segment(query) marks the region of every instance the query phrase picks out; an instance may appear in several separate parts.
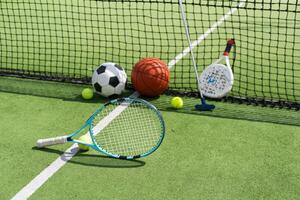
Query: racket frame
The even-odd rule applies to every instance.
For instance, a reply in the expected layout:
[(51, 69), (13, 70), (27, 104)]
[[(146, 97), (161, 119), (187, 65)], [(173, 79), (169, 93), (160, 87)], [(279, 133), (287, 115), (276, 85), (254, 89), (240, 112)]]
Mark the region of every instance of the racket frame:
[[(163, 118), (161, 114), (155, 106), (151, 104), (144, 100), (135, 98), (120, 98), (111, 101), (107, 103), (100, 109), (93, 114), (89, 119), (89, 133), (93, 142), (93, 144), (91, 145), (87, 145), (100, 152), (110, 157), (112, 157), (122, 159), (134, 159), (138, 158), (145, 157), (153, 153), (161, 144), (164, 138), (165, 134), (165, 124)], [(148, 106), (149, 109), (153, 110), (159, 119), (161, 123), (162, 133), (160, 134), (160, 138), (158, 141), (158, 143), (145, 153), (138, 155), (130, 156), (116, 155), (109, 152), (103, 149), (100, 144), (97, 143), (95, 138), (92, 123), (93, 121), (97, 115), (99, 113), (108, 105), (113, 103), (125, 101), (138, 101)], [(81, 143), (84, 144), (86, 143)]]
[[(63, 136), (53, 138), (41, 139), (37, 141), (37, 146), (41, 148), (47, 146), (56, 145), (54, 144), (40, 146), (38, 145), (39, 141), (44, 140), (46, 140), (58, 138), (66, 138), (65, 142), (55, 143), (58, 144), (63, 144), (68, 142), (73, 143), (82, 144), (92, 148), (93, 149), (99, 152), (104, 154), (109, 157), (117, 158), (122, 159), (134, 159), (148, 156), (158, 149), (158, 148), (161, 144), (164, 138), (165, 134), (165, 123), (161, 114), (155, 106), (146, 101), (141, 99), (135, 98), (125, 97), (127, 98), (120, 98), (112, 100), (106, 103), (99, 108), (90, 116), (88, 120), (86, 120), (85, 124), (78, 129), (74, 132), (70, 134)], [(154, 111), (154, 112), (157, 116), (160, 122), (162, 132), (160, 133), (160, 137), (156, 145), (154, 146), (146, 152), (142, 154), (138, 155), (130, 156), (119, 155), (113, 154), (103, 149), (100, 144), (97, 143), (95, 138), (95, 134), (93, 130), (93, 122), (96, 116), (105, 109), (105, 107), (111, 104), (117, 103), (120, 102), (125, 102), (123, 101), (130, 102), (128, 103), (135, 101), (140, 102), (146, 105), (150, 109)], [(85, 134), (89, 134), (92, 140), (92, 144), (87, 143), (80, 140), (74, 139), (72, 138), (75, 136), (81, 133), (82, 133), (83, 130), (87, 128), (88, 126), (88, 133)], [(101, 134), (101, 131), (98, 133)], [(98, 134), (97, 132), (96, 135)]]

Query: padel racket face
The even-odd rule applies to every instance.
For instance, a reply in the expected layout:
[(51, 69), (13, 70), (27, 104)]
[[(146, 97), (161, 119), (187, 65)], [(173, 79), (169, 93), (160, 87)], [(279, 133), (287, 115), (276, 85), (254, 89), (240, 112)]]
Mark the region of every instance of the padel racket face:
[(212, 98), (220, 98), (224, 97), (227, 93), (231, 91), (233, 85), (234, 79), (233, 74), (231, 68), (222, 64), (212, 64), (205, 69), (200, 76), (200, 84), (201, 90), (204, 96)]
[[(164, 137), (165, 129), (165, 125), (162, 117), (159, 111), (151, 104), (141, 99), (135, 99), (125, 98), (109, 102), (110, 103), (105, 104), (103, 109), (97, 113), (94, 114), (91, 119), (90, 133), (95, 144), (96, 150), (98, 150), (109, 156), (126, 159), (130, 159), (144, 157), (154, 152), (160, 145)], [(98, 125), (106, 121), (110, 122), (103, 128)]]

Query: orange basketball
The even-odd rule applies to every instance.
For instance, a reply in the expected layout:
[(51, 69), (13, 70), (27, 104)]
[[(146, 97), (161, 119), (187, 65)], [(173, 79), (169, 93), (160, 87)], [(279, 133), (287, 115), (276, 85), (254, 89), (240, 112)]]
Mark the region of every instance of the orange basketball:
[(141, 95), (150, 97), (154, 97), (159, 95), (163, 93), (168, 87), (169, 79), (169, 71), (167, 66), (164, 62), (157, 58), (144, 58), (135, 64), (131, 76), (131, 80), (136, 91), (138, 91)]

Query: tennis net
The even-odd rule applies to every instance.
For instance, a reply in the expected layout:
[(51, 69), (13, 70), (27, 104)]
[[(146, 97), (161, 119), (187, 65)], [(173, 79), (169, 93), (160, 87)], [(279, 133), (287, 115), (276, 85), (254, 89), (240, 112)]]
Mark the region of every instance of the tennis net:
[[(132, 66), (142, 57), (158, 57), (168, 63), (181, 53), (188, 46), (182, 25), (178, 0), (56, 0), (0, 0), (0, 75), (80, 83), (89, 83), (94, 68), (101, 63), (109, 61), (116, 62), (125, 68), (129, 77), (129, 87)], [(220, 56), (228, 38), (234, 37), (236, 41), (236, 56), (232, 60), (235, 82), (232, 90), (227, 99), (256, 103), (264, 105), (268, 104), (300, 109), (300, 31), (300, 3), (296, 0), (256, 0), (242, 1), (212, 0), (190, 0), (184, 2), (192, 40), (203, 39), (194, 49), (198, 66), (200, 72)], [(170, 91), (177, 93), (196, 94), (197, 88), (191, 61), (189, 53), (178, 60), (171, 70)], [(215, 28), (203, 36), (214, 24)]]

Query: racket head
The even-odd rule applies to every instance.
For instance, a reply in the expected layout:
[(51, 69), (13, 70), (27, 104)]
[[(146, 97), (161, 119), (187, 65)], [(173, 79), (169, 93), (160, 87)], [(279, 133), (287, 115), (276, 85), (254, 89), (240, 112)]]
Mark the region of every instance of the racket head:
[(220, 98), (224, 97), (227, 93), (231, 91), (233, 85), (234, 79), (234, 77), (231, 68), (225, 65), (217, 63), (214, 63), (206, 68), (201, 74), (199, 78), (200, 80), (200, 84), (201, 92), (202, 92), (204, 96), (211, 98)]
[(107, 103), (95, 113), (94, 113), (90, 119), (90, 133), (94, 144), (93, 148), (111, 157), (125, 159), (133, 159), (147, 156), (154, 152), (162, 143), (165, 133), (165, 124), (162, 116), (155, 106), (154, 106), (148, 102), (141, 99), (125, 98), (113, 100)]

